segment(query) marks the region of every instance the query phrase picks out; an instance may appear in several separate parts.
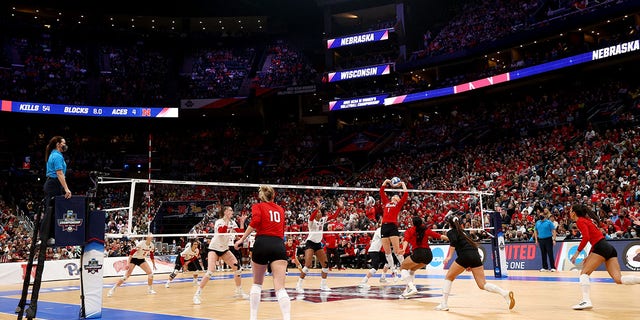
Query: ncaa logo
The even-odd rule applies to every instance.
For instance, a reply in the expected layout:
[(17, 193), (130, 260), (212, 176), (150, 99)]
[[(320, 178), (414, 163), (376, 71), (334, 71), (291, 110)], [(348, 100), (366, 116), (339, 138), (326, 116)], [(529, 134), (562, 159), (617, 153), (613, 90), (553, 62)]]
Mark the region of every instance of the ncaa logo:
[(624, 263), (626, 267), (633, 271), (640, 271), (640, 242), (632, 242), (625, 248), (624, 253), (622, 257)]
[[(583, 250), (578, 256), (576, 259), (575, 264), (576, 265), (580, 265), (586, 257), (585, 250)], [(569, 258), (573, 256), (576, 253), (578, 246), (572, 246), (569, 250), (567, 254), (567, 255)]]
[(432, 249), (432, 251), (433, 259), (429, 265), (432, 267), (437, 267), (441, 265), (443, 263), (444, 259), (444, 252), (441, 247), (436, 247)]
[(477, 249), (480, 256), (481, 260), (483, 263), (484, 265), (486, 253), (485, 252), (485, 248), (483, 246), (479, 246)]

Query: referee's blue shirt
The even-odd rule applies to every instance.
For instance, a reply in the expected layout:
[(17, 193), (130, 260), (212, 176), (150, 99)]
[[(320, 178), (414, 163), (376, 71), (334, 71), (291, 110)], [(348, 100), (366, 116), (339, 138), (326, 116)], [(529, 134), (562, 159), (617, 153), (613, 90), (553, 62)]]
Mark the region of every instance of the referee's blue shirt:
[(543, 239), (552, 237), (553, 233), (552, 232), (555, 228), (555, 226), (552, 221), (548, 220), (549, 219), (545, 219), (543, 220), (538, 220), (536, 223), (535, 227), (538, 234), (538, 239)]
[(57, 178), (56, 170), (62, 170), (66, 177), (66, 172), (67, 166), (63, 156), (61, 152), (60, 153), (57, 149), (52, 151), (48, 159), (46, 167), (47, 168), (46, 173), (47, 178)]

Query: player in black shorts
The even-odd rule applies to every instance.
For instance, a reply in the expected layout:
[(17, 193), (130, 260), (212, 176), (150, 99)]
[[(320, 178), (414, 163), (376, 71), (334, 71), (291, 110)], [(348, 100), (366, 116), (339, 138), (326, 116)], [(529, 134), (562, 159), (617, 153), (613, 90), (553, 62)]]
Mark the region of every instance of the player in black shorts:
[(193, 281), (194, 285), (198, 285), (198, 275), (196, 271), (201, 271), (204, 269), (200, 260), (201, 255), (200, 252), (200, 243), (198, 239), (195, 239), (187, 243), (184, 250), (176, 257), (176, 263), (175, 261), (174, 271), (170, 274), (169, 278), (165, 284), (165, 288), (169, 288), (171, 283), (179, 272), (190, 271), (194, 272), (193, 275)]
[(592, 248), (584, 260), (579, 280), (580, 287), (582, 292), (582, 301), (572, 307), (574, 310), (581, 310), (593, 308), (590, 297), (590, 274), (597, 269), (600, 265), (604, 264), (608, 273), (616, 284), (623, 284), (627, 285), (640, 284), (640, 276), (628, 275), (622, 276), (616, 249), (606, 240), (599, 227), (600, 221), (599, 215), (585, 205), (580, 204), (576, 204), (571, 207), (569, 215), (575, 222), (582, 235), (582, 239), (577, 249), (570, 259), (571, 262), (575, 264), (579, 255), (589, 242)]
[(451, 212), (446, 218), (450, 228), (447, 234), (450, 243), (450, 247), (444, 261), (444, 266), (446, 267), (455, 250), (457, 257), (451, 265), (445, 277), (443, 288), (443, 297), (442, 302), (434, 309), (442, 311), (449, 311), (448, 299), (451, 289), (452, 283), (458, 275), (467, 270), (471, 271), (479, 288), (493, 293), (500, 294), (505, 299), (510, 310), (515, 306), (514, 292), (505, 290), (494, 284), (486, 282), (482, 260), (478, 251), (478, 244), (473, 241), (459, 223), (459, 217)]

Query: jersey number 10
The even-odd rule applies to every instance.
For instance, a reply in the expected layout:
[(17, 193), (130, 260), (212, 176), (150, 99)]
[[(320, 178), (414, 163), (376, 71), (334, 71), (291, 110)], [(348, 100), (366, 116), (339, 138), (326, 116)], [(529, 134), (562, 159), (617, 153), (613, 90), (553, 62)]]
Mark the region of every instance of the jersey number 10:
[(279, 222), (281, 221), (280, 214), (278, 211), (272, 211), (270, 210), (269, 212), (270, 216), (270, 220), (275, 222)]

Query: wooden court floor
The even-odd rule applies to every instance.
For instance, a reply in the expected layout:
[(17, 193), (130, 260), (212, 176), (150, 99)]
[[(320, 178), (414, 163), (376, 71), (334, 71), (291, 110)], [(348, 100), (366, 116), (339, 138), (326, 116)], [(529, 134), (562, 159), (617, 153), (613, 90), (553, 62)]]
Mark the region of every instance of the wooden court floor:
[[(440, 302), (443, 272), (421, 270), (416, 273), (416, 284), (421, 292), (410, 299), (399, 299), (398, 295), (404, 290), (404, 284), (391, 282), (382, 285), (376, 277), (368, 281), (372, 288), (364, 289), (356, 287), (364, 274), (365, 270), (347, 270), (329, 273), (329, 285), (334, 291), (322, 294), (319, 290), (319, 273), (311, 273), (305, 282), (306, 294), (297, 294), (294, 289), (297, 281), (297, 272), (290, 272), (285, 285), (292, 300), (292, 319), (425, 319), (431, 317), (435, 319), (463, 319), (467, 320), (504, 319), (640, 319), (640, 285), (615, 285), (605, 271), (596, 271), (592, 276), (591, 297), (595, 308), (585, 311), (575, 311), (570, 308), (581, 298), (577, 271), (564, 271), (553, 273), (543, 273), (536, 271), (509, 271), (508, 278), (494, 279), (491, 271), (486, 272), (488, 281), (515, 292), (516, 306), (510, 311), (501, 296), (478, 289), (469, 272), (464, 273), (454, 282), (449, 300), (450, 312), (435, 311), (434, 307)], [(103, 319), (249, 319), (249, 301), (233, 298), (234, 286), (230, 273), (221, 273), (216, 275), (203, 291), (201, 305), (193, 305), (192, 300), (195, 289), (189, 275), (179, 275), (169, 289), (163, 286), (168, 275), (156, 275), (154, 287), (158, 294), (150, 295), (146, 293), (146, 277), (134, 276), (111, 297), (106, 296), (108, 288), (117, 278), (105, 278), (103, 305)], [(59, 281), (43, 283), (38, 308), (38, 319), (78, 319), (79, 301), (79, 281)], [(15, 310), (20, 295), (21, 285), (0, 286), (0, 319), (16, 319)], [(259, 312), (259, 319), (281, 319), (280, 311), (273, 292), (271, 278), (266, 276)], [(242, 287), (247, 294), (251, 285), (251, 271), (244, 271)]]

